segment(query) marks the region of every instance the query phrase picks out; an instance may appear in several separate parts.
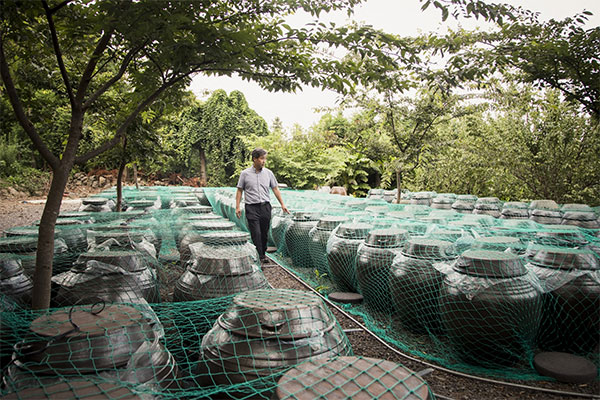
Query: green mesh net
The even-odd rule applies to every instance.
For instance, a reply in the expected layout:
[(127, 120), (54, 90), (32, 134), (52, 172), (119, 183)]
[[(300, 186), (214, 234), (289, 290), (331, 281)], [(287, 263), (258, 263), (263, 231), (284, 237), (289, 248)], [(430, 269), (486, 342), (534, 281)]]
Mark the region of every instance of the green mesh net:
[[(38, 234), (37, 225), (7, 229), (0, 240), (1, 292), (0, 361), (2, 365), (2, 394), (9, 398), (80, 397), (99, 395), (108, 398), (305, 398), (319, 394), (348, 397), (361, 390), (372, 398), (391, 392), (398, 398), (433, 398), (424, 380), (402, 366), (382, 360), (354, 357), (347, 337), (318, 295), (270, 287), (246, 228), (245, 215), (235, 216), (235, 188), (124, 188), (122, 212), (115, 212), (116, 192), (110, 190), (83, 200), (80, 210), (58, 215), (53, 266), (51, 309), (42, 313), (29, 310)], [(600, 316), (600, 228), (597, 208), (576, 204), (559, 205), (550, 201), (501, 203), (498, 199), (428, 192), (404, 194), (401, 204), (391, 204), (392, 194), (374, 191), (367, 199), (300, 191), (283, 190), (284, 201), (291, 213), (285, 215), (274, 200), (269, 245), (275, 250), (268, 256), (326, 295), (339, 291), (361, 293), (363, 303), (342, 305), (347, 312), (361, 317), (369, 329), (404, 351), (457, 370), (507, 378), (540, 379), (532, 365), (533, 356), (540, 351), (562, 351), (586, 356), (598, 365)]]

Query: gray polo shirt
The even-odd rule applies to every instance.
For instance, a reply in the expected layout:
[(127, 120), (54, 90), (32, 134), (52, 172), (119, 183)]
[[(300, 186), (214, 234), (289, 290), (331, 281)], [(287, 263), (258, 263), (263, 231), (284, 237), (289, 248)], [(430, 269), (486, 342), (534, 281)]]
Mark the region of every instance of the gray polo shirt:
[(278, 183), (272, 171), (264, 167), (262, 168), (260, 172), (257, 172), (253, 165), (247, 169), (243, 170), (237, 184), (237, 188), (242, 189), (244, 193), (245, 204), (254, 204), (266, 202), (270, 202), (270, 196), (269, 189), (277, 187)]

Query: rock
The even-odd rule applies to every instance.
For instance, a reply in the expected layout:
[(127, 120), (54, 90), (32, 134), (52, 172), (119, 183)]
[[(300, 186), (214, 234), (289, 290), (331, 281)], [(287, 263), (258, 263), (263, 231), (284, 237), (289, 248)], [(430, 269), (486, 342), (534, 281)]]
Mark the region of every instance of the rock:
[(101, 176), (98, 179), (98, 186), (103, 187), (107, 184), (107, 179), (105, 177)]
[(98, 182), (97, 180), (93, 180), (91, 183), (91, 187), (93, 188), (97, 188), (98, 186)]

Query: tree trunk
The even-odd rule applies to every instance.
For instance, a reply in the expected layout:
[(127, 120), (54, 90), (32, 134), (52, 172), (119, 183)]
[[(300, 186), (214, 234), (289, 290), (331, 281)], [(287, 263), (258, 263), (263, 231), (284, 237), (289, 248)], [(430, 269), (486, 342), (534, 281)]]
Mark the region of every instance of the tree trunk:
[(200, 164), (200, 176), (201, 186), (205, 186), (207, 185), (207, 181), (206, 160), (206, 156), (205, 152), (203, 148), (199, 148)]
[(396, 174), (397, 192), (397, 204), (400, 204), (401, 200), (401, 191), (402, 177), (402, 173), (400, 169), (396, 170)]
[(123, 175), (126, 165), (126, 152), (127, 140), (125, 137), (123, 140), (123, 151), (119, 167), (117, 178), (117, 186), (116, 190), (117, 194), (116, 211), (121, 213), (122, 205), (122, 187)]
[(71, 168), (63, 165), (61, 165), (57, 170), (53, 171), (52, 181), (40, 222), (36, 260), (36, 266), (33, 279), (32, 309), (37, 310), (46, 309), (50, 307), (51, 282), (54, 252), (54, 234), (56, 221), (59, 213), (65, 188)]
[(138, 188), (139, 190), (138, 176), (137, 163), (134, 163), (133, 166), (134, 182), (137, 190)]

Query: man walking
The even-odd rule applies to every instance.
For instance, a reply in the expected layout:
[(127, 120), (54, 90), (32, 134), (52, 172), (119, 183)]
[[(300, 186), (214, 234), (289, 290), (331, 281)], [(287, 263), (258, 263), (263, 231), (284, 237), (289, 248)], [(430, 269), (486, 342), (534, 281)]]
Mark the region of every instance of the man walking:
[(279, 202), (284, 213), (289, 213), (288, 209), (285, 207), (277, 181), (272, 171), (265, 167), (267, 152), (261, 148), (256, 148), (252, 153), (252, 166), (242, 171), (237, 184), (236, 203), (236, 217), (241, 218), (241, 211), (240, 204), (242, 196), (242, 192), (245, 192), (245, 207), (246, 217), (252, 241), (256, 247), (262, 262), (266, 262), (266, 258), (265, 254), (267, 247), (268, 231), (270, 226), (271, 216), (271, 209), (269, 188), (271, 188), (275, 196)]

